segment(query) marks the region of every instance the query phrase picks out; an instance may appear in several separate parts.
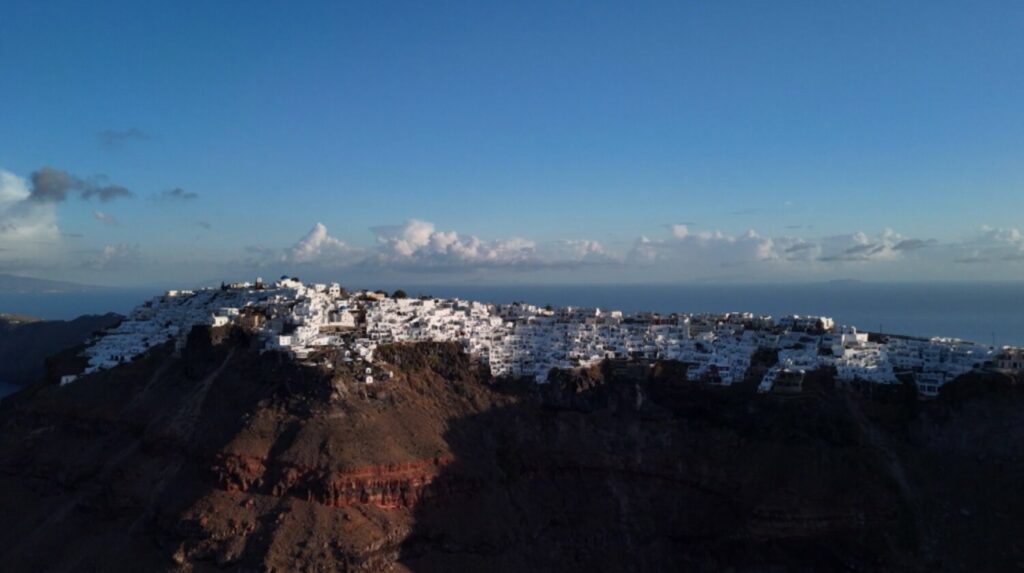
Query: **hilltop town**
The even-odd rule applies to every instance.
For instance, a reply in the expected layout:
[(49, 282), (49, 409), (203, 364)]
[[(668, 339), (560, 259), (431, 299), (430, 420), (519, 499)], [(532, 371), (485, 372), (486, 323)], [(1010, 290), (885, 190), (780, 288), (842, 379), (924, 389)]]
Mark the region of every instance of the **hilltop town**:
[[(837, 326), (831, 318), (814, 316), (759, 316), (748, 312), (689, 314), (625, 313), (594, 308), (566, 307), (554, 308), (522, 303), (492, 304), (457, 299), (415, 298), (369, 291), (347, 292), (338, 284), (305, 284), (295, 278), (283, 277), (275, 282), (236, 283), (198, 290), (171, 290), (140, 305), (124, 321), (89, 341), (83, 355), (89, 360), (84, 375), (126, 363), (156, 346), (170, 342), (181, 348), (193, 326), (240, 327), (256, 334), (264, 350), (283, 352), (300, 361), (314, 361), (328, 351), (342, 363), (351, 365), (365, 384), (390, 374), (375, 367), (375, 353), (382, 344), (409, 342), (455, 342), (489, 369), (493, 377), (531, 378), (543, 384), (552, 370), (588, 367), (606, 359), (675, 360), (686, 364), (688, 379), (727, 386), (743, 379), (757, 351), (777, 352), (778, 359), (762, 377), (758, 392), (799, 393), (805, 373), (822, 368), (835, 368), (836, 380), (894, 384), (909, 375), (923, 397), (935, 396), (944, 384), (967, 372), (985, 368), (1024, 369), (1024, 354), (1013, 348), (996, 349), (960, 339), (870, 335), (850, 326)], [(80, 375), (65, 375), (61, 384), (73, 383)]]
[[(0, 531), (0, 556), (7, 570), (217, 570), (478, 571), (560, 570), (920, 571), (921, 554), (929, 550), (940, 571), (1012, 571), (1024, 553), (1018, 478), (1024, 469), (1022, 354), (951, 339), (919, 339), (860, 332), (825, 317), (638, 313), (390, 295), (284, 278), (157, 295), (80, 347), (52, 357), (44, 380), (0, 402), (0, 514), (18, 516)], [(643, 546), (615, 547), (619, 539), (644, 539)]]

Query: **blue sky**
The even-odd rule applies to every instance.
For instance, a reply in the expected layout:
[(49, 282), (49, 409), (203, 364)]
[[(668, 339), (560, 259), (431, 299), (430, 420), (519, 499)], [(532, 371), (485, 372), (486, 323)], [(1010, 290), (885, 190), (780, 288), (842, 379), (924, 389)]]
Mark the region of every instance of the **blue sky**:
[[(223, 275), (299, 270), (319, 276), (456, 281), (767, 281), (861, 277), (875, 280), (946, 279), (1024, 279), (1024, 5), (1018, 2), (931, 2), (499, 3), (306, 3), (300, 8), (268, 3), (16, 2), (6, 5), (0, 24), (0, 171), (0, 272), (108, 284), (203, 281)], [(75, 181), (58, 200), (35, 192), (33, 173), (64, 173)], [(96, 190), (113, 184), (131, 192), (102, 201)]]

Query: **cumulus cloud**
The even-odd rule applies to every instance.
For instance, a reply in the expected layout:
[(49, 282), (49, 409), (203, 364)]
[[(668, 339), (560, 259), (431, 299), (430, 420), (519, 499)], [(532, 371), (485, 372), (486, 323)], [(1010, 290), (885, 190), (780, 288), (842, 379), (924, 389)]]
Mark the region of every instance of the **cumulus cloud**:
[[(82, 238), (81, 233), (63, 233), (58, 224), (58, 207), (72, 196), (86, 199), (95, 198), (102, 202), (130, 195), (129, 191), (120, 186), (110, 184), (102, 177), (94, 177), (87, 180), (75, 176), (65, 171), (44, 167), (34, 172), (26, 179), (0, 169), (0, 244), (5, 248), (0, 253), (0, 263), (4, 269), (16, 268), (20, 271), (30, 271), (34, 269), (63, 269), (68, 272), (78, 269), (105, 269), (127, 259), (127, 247), (114, 246), (115, 251), (107, 253), (99, 252), (83, 264), (81, 254), (67, 251), (66, 238)], [(113, 215), (96, 209), (92, 214), (94, 219), (109, 226), (117, 223)]]
[(822, 277), (834, 276), (852, 266), (860, 273), (883, 275), (911, 268), (912, 265), (896, 266), (896, 261), (914, 263), (948, 256), (948, 248), (933, 239), (907, 237), (889, 229), (877, 234), (861, 232), (823, 237), (767, 236), (752, 230), (737, 234), (714, 230), (694, 230), (687, 224), (667, 225), (668, 237), (640, 237), (624, 257), (624, 264), (644, 267), (648, 273), (661, 279), (697, 278), (708, 279), (723, 277), (752, 280), (817, 276)]
[(823, 275), (844, 265), (883, 264), (872, 268), (894, 268), (890, 262), (922, 258), (923, 253), (944, 253), (935, 240), (907, 237), (889, 229), (874, 235), (862, 232), (818, 238), (763, 235), (754, 230), (733, 234), (717, 230), (694, 230), (687, 224), (667, 225), (668, 236), (642, 237), (629, 246), (610, 251), (601, 242), (585, 239), (542, 242), (521, 238), (487, 240), (450, 230), (441, 230), (428, 221), (412, 219), (398, 225), (372, 227), (376, 245), (370, 248), (358, 248), (330, 235), (326, 227), (319, 223), (303, 238), (279, 255), (263, 251), (250, 253), (261, 261), (351, 268), (449, 272), (472, 271), (476, 269), (507, 269), (511, 270), (572, 269), (583, 266), (604, 266), (627, 273), (643, 268), (654, 276), (711, 277), (724, 271), (757, 264), (760, 271), (788, 276), (809, 269)]
[(378, 247), (376, 257), (377, 263), (432, 267), (461, 266), (512, 266), (536, 262), (536, 245), (533, 241), (517, 238), (487, 241), (471, 235), (463, 236), (454, 231), (438, 231), (432, 223), (412, 218), (402, 225), (373, 227), (371, 231), (375, 234)]
[(608, 251), (601, 242), (593, 240), (581, 239), (583, 240), (568, 240), (555, 242), (548, 245), (541, 245), (540, 250), (544, 259), (554, 264), (578, 262), (583, 263), (606, 264), (620, 262), (620, 257)]
[(799, 258), (801, 254), (809, 252), (816, 252), (820, 250), (819, 245), (812, 242), (800, 239), (794, 239), (791, 243), (786, 245), (782, 250), (787, 259), (794, 260), (794, 257)]
[(107, 178), (101, 174), (88, 179), (82, 179), (67, 172), (49, 167), (44, 167), (31, 174), (30, 179), (31, 183), (29, 199), (38, 203), (60, 203), (65, 201), (73, 194), (77, 194), (82, 198), (87, 200), (95, 197), (104, 203), (115, 199), (132, 197), (133, 193), (122, 186), (108, 183)]
[(1024, 261), (1024, 234), (1017, 228), (998, 228), (985, 225), (959, 245), (960, 256), (955, 261), (963, 263), (974, 263), (999, 261), (1012, 263)]
[(517, 238), (487, 240), (453, 231), (438, 230), (431, 222), (413, 219), (399, 225), (371, 227), (376, 243), (369, 249), (353, 246), (331, 235), (325, 225), (318, 223), (302, 238), (292, 246), (282, 251), (261, 247), (247, 247), (248, 263), (260, 266), (282, 263), (330, 268), (356, 268), (368, 271), (391, 269), (401, 271), (425, 272), (436, 271), (447, 272), (472, 271), (478, 269), (508, 269), (525, 270), (616, 263), (618, 258), (607, 252), (599, 242), (588, 240), (553, 241), (539, 245), (533, 241)]
[(95, 219), (105, 225), (111, 226), (115, 226), (118, 224), (118, 220), (112, 215), (98, 210), (94, 210), (93, 213)]
[(282, 262), (299, 264), (316, 263), (324, 265), (339, 265), (351, 263), (361, 250), (352, 247), (340, 240), (328, 234), (326, 226), (319, 222), (314, 225), (310, 232), (284, 253)]
[(689, 227), (690, 224), (684, 223), (680, 224), (673, 224), (668, 226), (673, 236), (678, 239), (682, 239), (686, 237), (690, 234)]
[(122, 130), (104, 130), (98, 133), (97, 136), (102, 147), (109, 149), (118, 147), (128, 142), (137, 141), (147, 141), (152, 138), (149, 134), (136, 128), (130, 128)]
[(25, 180), (9, 172), (0, 170), (0, 238), (5, 246), (11, 247), (20, 243), (33, 242), (54, 242), (60, 238), (60, 232), (57, 226), (57, 222), (55, 206), (48, 202), (40, 202), (32, 199), (32, 192)]
[(890, 260), (897, 256), (896, 245), (907, 240), (888, 228), (880, 235), (872, 237), (863, 232), (857, 232), (852, 235), (831, 237), (829, 243), (840, 246), (839, 250), (832, 250), (821, 257), (821, 261), (842, 262), (856, 262)]
[(331, 235), (326, 227), (319, 223), (305, 236), (286, 250), (255, 246), (247, 250), (249, 264), (289, 271), (289, 266), (302, 265), (313, 271), (324, 270), (324, 275), (341, 268), (360, 277), (399, 276), (403, 273), (434, 273), (451, 274), (484, 272), (493, 277), (503, 273), (543, 272), (541, 280), (675, 281), (688, 280), (758, 281), (763, 280), (818, 280), (854, 276), (870, 280), (918, 278), (965, 278), (966, 264), (976, 265), (991, 277), (1015, 277), (1024, 262), (1024, 235), (1019, 230), (984, 227), (966, 239), (942, 242), (931, 238), (908, 236), (890, 229), (875, 233), (861, 231), (823, 236), (765, 235), (754, 230), (738, 233), (694, 228), (687, 224), (665, 225), (631, 243), (612, 243), (611, 247), (594, 240), (584, 239), (539, 242), (522, 238), (486, 239), (450, 230), (444, 230), (427, 221), (412, 219), (398, 225), (371, 227), (374, 245), (357, 247)]
[(677, 224), (669, 226), (671, 237), (664, 239), (652, 239), (644, 236), (637, 240), (627, 257), (628, 261), (641, 264), (690, 264), (731, 266), (763, 261), (774, 260), (780, 258), (775, 242), (772, 238), (760, 236), (756, 231), (751, 230), (739, 235), (733, 235), (717, 231), (692, 231), (686, 224)]
[(158, 200), (175, 201), (188, 201), (198, 199), (199, 195), (194, 192), (186, 191), (179, 187), (168, 189), (155, 194), (154, 193), (154, 198)]
[(978, 240), (1011, 245), (1017, 247), (1024, 245), (1024, 236), (1019, 229), (1015, 228), (1002, 229), (984, 225), (980, 228)]
[[(833, 263), (856, 263), (894, 261), (918, 251), (938, 245), (937, 240), (905, 237), (889, 228), (876, 235), (870, 235), (861, 231), (845, 235), (835, 235), (816, 240), (807, 241), (801, 240), (800, 244), (803, 252), (813, 255), (813, 259)], [(802, 256), (799, 260), (811, 260), (811, 256)]]

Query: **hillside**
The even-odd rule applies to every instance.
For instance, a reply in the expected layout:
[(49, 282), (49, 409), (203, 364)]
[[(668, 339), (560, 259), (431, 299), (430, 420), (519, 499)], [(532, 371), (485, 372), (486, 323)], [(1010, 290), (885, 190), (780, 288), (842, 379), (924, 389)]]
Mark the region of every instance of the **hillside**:
[(19, 516), (0, 529), (0, 560), (9, 571), (383, 571), (1006, 571), (1024, 561), (1024, 484), (1024, 407), (1016, 385), (920, 404), (895, 391), (865, 395), (835, 391), (826, 372), (809, 380), (806, 395), (787, 398), (757, 395), (747, 383), (716, 389), (686, 382), (682, 365), (610, 363), (557, 377), (548, 386), (491, 380), (455, 344), (409, 344), (381, 348), (379, 366), (394, 377), (366, 386), (339, 361), (333, 368), (302, 366), (274, 352), (256, 353), (248, 335), (236, 330), (195, 328), (180, 358), (164, 345), (135, 361), (58, 388), (55, 380), (64, 364), (54, 359), (48, 380), (0, 404), (0, 515)]
[(37, 381), (42, 377), (46, 358), (68, 348), (81, 344), (93, 333), (116, 324), (123, 318), (117, 314), (109, 313), (104, 315), (92, 315), (82, 316), (70, 321), (46, 321), (18, 315), (0, 314), (0, 381), (16, 385), (24, 385)]

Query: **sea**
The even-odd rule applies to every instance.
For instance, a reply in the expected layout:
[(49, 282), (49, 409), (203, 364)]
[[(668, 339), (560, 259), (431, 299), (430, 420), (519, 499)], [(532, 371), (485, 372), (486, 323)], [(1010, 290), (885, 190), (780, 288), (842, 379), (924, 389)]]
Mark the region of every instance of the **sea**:
[(447, 297), (453, 296), (487, 302), (523, 301), (538, 304), (586, 306), (612, 310), (697, 313), (742, 311), (779, 316), (794, 314), (831, 316), (839, 324), (856, 326), (859, 330), (926, 337), (955, 337), (995, 346), (1024, 346), (1024, 283), (866, 283), (844, 282), (749, 285), (728, 284), (644, 285), (492, 286), (476, 285), (430, 286), (404, 289), (411, 296), (421, 293)]
[[(876, 283), (845, 281), (791, 284), (574, 285), (484, 285), (480, 284), (401, 286), (411, 296), (426, 294), (443, 297), (457, 297), (496, 303), (523, 301), (539, 305), (599, 307), (606, 310), (672, 312), (715, 312), (744, 311), (775, 316), (798, 314), (831, 316), (840, 324), (853, 325), (864, 331), (927, 337), (940, 336), (960, 338), (986, 344), (1024, 346), (1024, 283), (1011, 282), (945, 283)], [(109, 289), (80, 293), (0, 294), (0, 312), (14, 312), (49, 319), (69, 319), (80, 315), (110, 312), (126, 313), (157, 292), (138, 289), (124, 290)]]

